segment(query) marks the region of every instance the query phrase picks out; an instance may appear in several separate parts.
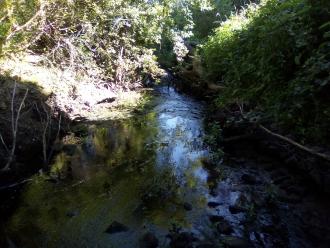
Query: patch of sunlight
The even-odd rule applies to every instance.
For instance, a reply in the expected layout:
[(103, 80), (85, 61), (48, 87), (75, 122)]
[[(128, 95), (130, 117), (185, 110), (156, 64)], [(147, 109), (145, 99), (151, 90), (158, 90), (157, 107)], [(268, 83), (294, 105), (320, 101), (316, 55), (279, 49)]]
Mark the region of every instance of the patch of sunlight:
[(125, 119), (133, 116), (135, 110), (141, 110), (152, 101), (144, 94), (139, 92), (131, 91), (121, 91), (117, 93), (117, 97), (115, 102), (111, 104), (105, 105), (100, 105), (95, 107), (97, 111), (90, 112), (87, 117), (88, 119), (93, 121), (100, 120), (110, 120)]
[(57, 175), (61, 173), (67, 165), (69, 160), (69, 157), (63, 152), (56, 156), (56, 158), (55, 163), (53, 165), (51, 169), (51, 174), (55, 174)]
[[(5, 58), (0, 61), (0, 74), (5, 74), (12, 77), (18, 77), (20, 80), (30, 84), (36, 85), (44, 95), (48, 96), (54, 94), (55, 104), (72, 119), (80, 118), (94, 121), (97, 120), (122, 119), (132, 116), (132, 111), (143, 106), (146, 102), (143, 93), (132, 91), (124, 91), (117, 87), (100, 82), (95, 82), (95, 80), (86, 74), (77, 72), (69, 68), (64, 70), (49, 65), (47, 58), (38, 55), (26, 54), (20, 54), (10, 58)], [(99, 71), (95, 71), (93, 75), (98, 76)], [(116, 99), (112, 102), (106, 99)]]

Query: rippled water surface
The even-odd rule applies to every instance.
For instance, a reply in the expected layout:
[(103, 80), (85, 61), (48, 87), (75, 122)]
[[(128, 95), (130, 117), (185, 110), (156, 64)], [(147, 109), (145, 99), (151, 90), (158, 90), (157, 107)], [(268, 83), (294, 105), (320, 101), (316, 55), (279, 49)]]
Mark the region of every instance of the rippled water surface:
[[(30, 247), (38, 246), (51, 247), (137, 247), (140, 237), (146, 232), (153, 232), (159, 240), (160, 245), (168, 242), (166, 236), (169, 230), (178, 226), (199, 231), (207, 214), (204, 210), (209, 190), (207, 186), (207, 171), (203, 168), (201, 160), (208, 155), (208, 150), (203, 144), (204, 131), (202, 127), (203, 107), (192, 99), (177, 93), (172, 88), (159, 87), (156, 107), (143, 116), (121, 121), (90, 125), (86, 142), (78, 147), (68, 147), (57, 157), (53, 172), (67, 179), (57, 183), (37, 178), (35, 183), (28, 186), (23, 194), (23, 203), (10, 221), (10, 230), (15, 241)], [(126, 231), (116, 232), (106, 232), (113, 222), (125, 226)]]
[(294, 170), (293, 173), (278, 162), (264, 158), (259, 154), (253, 159), (230, 157), (224, 162), (211, 160), (211, 153), (203, 141), (205, 137), (203, 126), (204, 109), (202, 104), (178, 93), (170, 87), (160, 87), (155, 90), (155, 106), (142, 115), (119, 121), (86, 124), (87, 137), (78, 145), (65, 145), (60, 153), (56, 156), (51, 173), (54, 177), (35, 176), (34, 180), (24, 188), (17, 208), (5, 227), (8, 244), (14, 247), (111, 247), (119, 248), (132, 247), (298, 247), (326, 247), (330, 242), (328, 222), (330, 221), (328, 201), (305, 186), (308, 179)]

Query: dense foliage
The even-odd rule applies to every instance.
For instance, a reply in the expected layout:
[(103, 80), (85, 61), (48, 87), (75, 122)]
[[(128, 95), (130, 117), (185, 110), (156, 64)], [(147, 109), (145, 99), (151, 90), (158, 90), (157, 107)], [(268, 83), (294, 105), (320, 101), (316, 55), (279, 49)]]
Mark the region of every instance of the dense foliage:
[(5, 0), (0, 2), (0, 55), (5, 56), (28, 49), (35, 54), (43, 55), (45, 64), (89, 76), (92, 82), (108, 82), (128, 88), (160, 72), (158, 63), (167, 68), (181, 64), (196, 44), (204, 43), (199, 51), (204, 65), (204, 77), (209, 81), (223, 84), (225, 88), (216, 100), (219, 107), (234, 103), (244, 104), (260, 114), (262, 118), (274, 122), (298, 135), (302, 139), (326, 140), (330, 138), (326, 131), (330, 128), (329, 86), (330, 26), (329, 1), (323, 0), (264, 0), (260, 1), (232, 0), (150, 0), (102, 0), (98, 1), (86, 0), (51, 0)]
[(102, 1), (82, 0), (77, 1), (65, 0), (27, 0), (23, 1), (5, 0), (0, 3), (0, 56), (28, 49), (35, 53), (46, 55), (48, 59), (48, 63), (84, 73), (98, 81), (106, 79), (115, 83), (126, 86), (131, 83), (141, 81), (146, 74), (156, 75), (159, 71), (154, 54), (158, 55), (160, 63), (169, 67), (181, 62), (188, 52), (187, 43), (188, 39), (203, 40), (219, 22), (225, 19), (234, 7), (234, 1), (229, 0), (221, 1), (197, 0), (158, 0), (150, 1), (136, 0)]
[(251, 4), (239, 14), (233, 15), (221, 25), (202, 47), (201, 52), (205, 66), (206, 77), (210, 80), (223, 84), (225, 88), (217, 99), (217, 105), (221, 107), (236, 103), (247, 105), (256, 112), (261, 112), (264, 119), (274, 122), (296, 134), (302, 140), (307, 139), (317, 141), (329, 141), (330, 119), (330, 34), (330, 1), (290, 0), (285, 1), (273, 0), (263, 0), (260, 5)]
[(156, 52), (159, 62), (165, 67), (173, 67), (181, 63), (191, 47), (204, 41), (221, 22), (227, 19), (233, 11), (238, 10), (249, 2), (249, 0), (198, 0), (173, 0), (169, 1), (166, 1), (167, 16), (162, 35), (161, 45), (157, 47)]
[[(127, 77), (126, 81), (132, 81), (132, 73), (136, 75), (142, 71), (154, 73), (157, 68), (153, 54), (157, 55), (160, 62), (165, 66), (170, 67), (181, 62), (188, 52), (187, 43), (191, 42), (198, 43), (206, 38), (219, 23), (227, 18), (234, 9), (245, 4), (248, 0), (225, 0), (221, 1), (201, 0), (163, 0), (145, 1), (139, 0), (101, 1), (81, 0), (77, 1), (63, 0), (50, 1), (46, 0), (30, 0), (20, 1), (6, 0), (1, 2), (0, 15), (0, 54), (8, 54), (19, 51), (23, 51), (29, 48), (34, 52), (46, 54), (51, 62), (60, 63), (64, 66), (74, 66), (83, 63), (89, 67), (106, 68), (106, 73), (112, 81), (125, 81), (123, 77)], [(122, 66), (125, 62), (126, 66)]]
[(82, 72), (101, 80), (105, 77), (109, 80), (118, 84), (123, 85), (141, 80), (142, 73), (156, 73), (158, 68), (151, 47), (160, 42), (161, 24), (164, 18), (162, 5), (158, 3), (148, 3), (144, 1), (104, 1), (95, 1), (85, 0), (73, 1), (67, 0), (45, 1), (39, 0), (15, 1), (7, 0), (2, 3), (1, 36), (0, 40), (3, 54), (7, 54), (28, 48), (35, 53), (46, 55), (50, 63)]

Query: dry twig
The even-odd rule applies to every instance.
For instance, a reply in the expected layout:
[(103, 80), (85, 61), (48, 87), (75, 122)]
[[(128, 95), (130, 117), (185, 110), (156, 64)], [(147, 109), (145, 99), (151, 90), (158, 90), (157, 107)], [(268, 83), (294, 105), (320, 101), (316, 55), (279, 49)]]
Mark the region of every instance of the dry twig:
[(329, 161), (330, 161), (330, 156), (326, 155), (327, 154), (320, 153), (312, 149), (302, 145), (289, 138), (273, 132), (268, 129), (262, 125), (260, 124), (257, 126), (267, 133), (281, 140), (291, 144), (292, 145), (310, 154), (326, 160)]
[(240, 110), (240, 113), (243, 119), (255, 125), (262, 130), (270, 135), (279, 139), (294, 146), (299, 149), (308, 153), (314, 156), (321, 158), (325, 160), (330, 161), (330, 156), (326, 154), (322, 153), (320, 153), (297, 142), (289, 138), (279, 134), (273, 132), (262, 125), (257, 123), (258, 122), (252, 122), (245, 117), (244, 114), (244, 109), (242, 104), (237, 103), (238, 106)]
[(19, 32), (29, 27), (39, 16), (43, 16), (44, 12), (44, 6), (41, 1), (41, 5), (39, 11), (28, 21), (24, 24), (15, 28), (6, 38), (6, 42), (8, 41), (15, 35)]
[[(16, 80), (15, 82), (12, 95), (11, 104), (11, 117), (12, 137), (12, 144), (9, 154), (6, 166), (2, 169), (2, 171), (6, 171), (10, 169), (10, 166), (13, 160), (15, 154), (16, 144), (17, 134), (18, 124), (20, 116), (20, 114), (29, 91), (30, 90), (26, 89), (24, 96), (21, 102), (17, 111), (16, 116), (15, 115), (14, 104), (16, 92), (17, 84)], [(3, 139), (1, 135), (1, 139), (4, 144), (6, 143), (3, 140)]]

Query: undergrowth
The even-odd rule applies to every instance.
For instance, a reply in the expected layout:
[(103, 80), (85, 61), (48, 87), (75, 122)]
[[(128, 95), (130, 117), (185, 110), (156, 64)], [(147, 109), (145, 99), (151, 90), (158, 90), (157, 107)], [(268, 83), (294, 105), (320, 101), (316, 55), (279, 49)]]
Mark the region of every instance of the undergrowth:
[(225, 85), (215, 102), (219, 109), (234, 103), (241, 103), (255, 111), (262, 112), (262, 119), (275, 123), (281, 128), (286, 130), (295, 135), (302, 142), (310, 141), (325, 142), (329, 140), (330, 120), (330, 28), (330, 1), (290, 0), (284, 1), (272, 0), (263, 0), (259, 5), (251, 4), (238, 14), (233, 15), (219, 27), (215, 31), (200, 49), (200, 53), (204, 64), (205, 77), (209, 80)]

